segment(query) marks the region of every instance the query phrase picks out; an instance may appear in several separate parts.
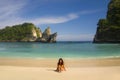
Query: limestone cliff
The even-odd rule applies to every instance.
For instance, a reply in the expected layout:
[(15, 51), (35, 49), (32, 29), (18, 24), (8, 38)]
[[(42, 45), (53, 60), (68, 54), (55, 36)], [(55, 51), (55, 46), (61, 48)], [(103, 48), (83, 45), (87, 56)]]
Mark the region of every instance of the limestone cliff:
[(10, 26), (5, 27), (7, 28), (1, 29), (0, 30), (0, 41), (5, 41), (3, 42), (10, 41), (8, 42), (15, 41), (22, 41), (22, 42), (26, 41), (31, 42), (37, 42), (35, 41), (40, 42), (56, 42), (57, 33), (51, 34), (51, 31), (49, 26), (42, 34), (42, 32), (39, 27), (38, 29), (34, 24), (30, 23), (23, 23), (25, 24), (15, 25), (10, 27)]
[(108, 9), (106, 19), (101, 19), (99, 20), (97, 29), (94, 39), (94, 41), (92, 42), (97, 43), (120, 43), (120, 0), (111, 0), (109, 4), (108, 5)]
[(44, 30), (42, 37), (43, 38), (46, 40), (48, 40), (51, 34), (51, 31), (49, 26), (46, 30), (45, 28), (45, 32)]
[(55, 33), (51, 34), (51, 30), (49, 26), (46, 30), (45, 28), (45, 31), (43, 33), (41, 38), (37, 39), (37, 41), (44, 42), (56, 42), (57, 33)]

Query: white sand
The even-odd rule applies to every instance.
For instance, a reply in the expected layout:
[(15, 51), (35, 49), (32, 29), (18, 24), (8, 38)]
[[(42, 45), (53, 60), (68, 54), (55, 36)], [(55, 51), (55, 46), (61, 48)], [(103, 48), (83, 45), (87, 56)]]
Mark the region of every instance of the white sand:
[(102, 67), (84, 67), (74, 68), (76, 67), (67, 68), (67, 71), (65, 71), (60, 73), (53, 71), (56, 69), (54, 68), (38, 67), (28, 67), (12, 66), (0, 66), (0, 80), (120, 80), (120, 66), (113, 66), (109, 67), (111, 66), (104, 67), (106, 66)]
[(0, 58), (0, 80), (120, 80), (120, 58), (106, 59), (64, 59), (65, 63), (66, 71), (60, 73), (53, 71), (56, 69), (57, 61), (59, 60), (55, 59), (21, 59), (14, 59), (4, 58)]

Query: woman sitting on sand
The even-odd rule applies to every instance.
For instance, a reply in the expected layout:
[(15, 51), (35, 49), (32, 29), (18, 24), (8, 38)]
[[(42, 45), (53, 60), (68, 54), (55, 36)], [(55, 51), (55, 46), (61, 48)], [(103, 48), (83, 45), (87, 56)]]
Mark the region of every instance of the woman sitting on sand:
[(65, 67), (64, 66), (64, 62), (62, 58), (60, 58), (57, 64), (57, 68), (56, 71), (61, 72), (62, 71), (66, 71)]

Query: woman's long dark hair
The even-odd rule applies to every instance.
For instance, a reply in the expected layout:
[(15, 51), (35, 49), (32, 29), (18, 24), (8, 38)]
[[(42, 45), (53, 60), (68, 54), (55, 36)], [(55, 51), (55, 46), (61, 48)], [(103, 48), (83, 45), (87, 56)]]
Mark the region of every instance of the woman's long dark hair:
[[(64, 65), (64, 62), (62, 58), (60, 58), (58, 62), (58, 65)], [(61, 61), (63, 62), (60, 62)]]

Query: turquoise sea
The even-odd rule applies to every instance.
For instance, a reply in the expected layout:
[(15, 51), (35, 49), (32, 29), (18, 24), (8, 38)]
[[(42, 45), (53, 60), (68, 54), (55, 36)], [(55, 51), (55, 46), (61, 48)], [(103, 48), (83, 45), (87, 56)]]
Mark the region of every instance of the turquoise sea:
[(109, 58), (120, 57), (120, 44), (94, 44), (91, 42), (63, 42), (51, 43), (47, 43), (31, 42), (0, 42), (0, 57), (7, 58), (33, 58), (37, 59), (48, 58), (61, 58), (59, 57), (66, 58), (80, 58), (78, 59), (87, 58)]

